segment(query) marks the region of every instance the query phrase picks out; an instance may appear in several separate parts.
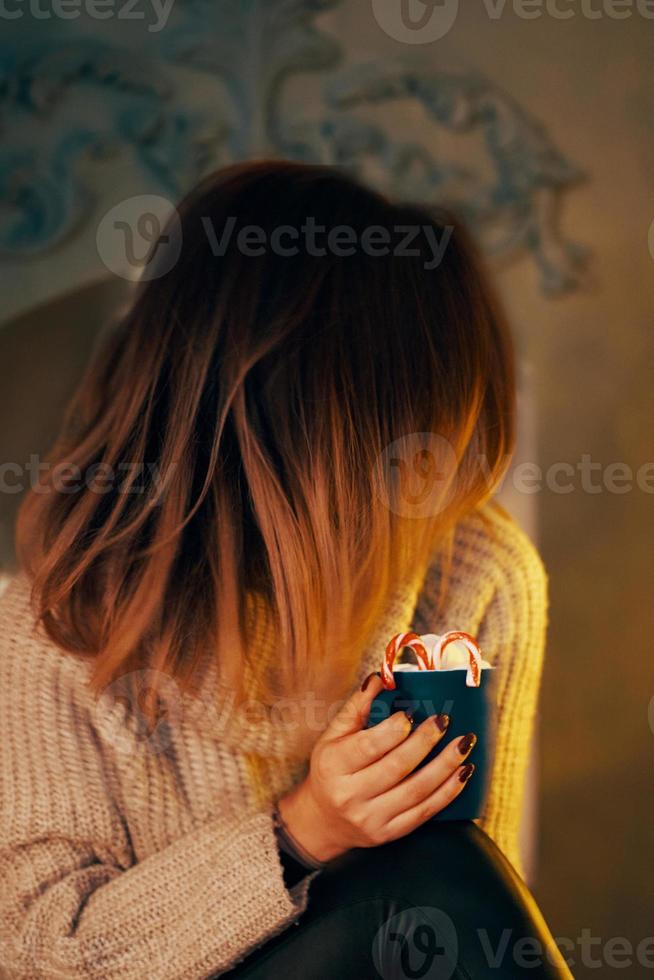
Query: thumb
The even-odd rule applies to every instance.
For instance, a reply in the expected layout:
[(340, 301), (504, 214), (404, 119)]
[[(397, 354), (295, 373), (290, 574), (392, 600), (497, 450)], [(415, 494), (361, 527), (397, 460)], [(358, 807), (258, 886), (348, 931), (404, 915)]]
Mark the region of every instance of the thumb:
[(375, 672), (367, 676), (362, 685), (361, 689), (355, 691), (331, 721), (324, 733), (324, 740), (333, 740), (362, 730), (367, 723), (372, 703), (377, 695), (383, 690), (383, 685), (379, 674)]

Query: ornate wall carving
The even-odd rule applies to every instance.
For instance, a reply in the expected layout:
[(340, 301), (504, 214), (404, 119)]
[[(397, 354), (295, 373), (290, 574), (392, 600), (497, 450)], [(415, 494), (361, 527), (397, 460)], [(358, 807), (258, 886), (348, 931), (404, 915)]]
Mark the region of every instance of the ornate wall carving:
[[(343, 0), (178, 0), (165, 28), (157, 33), (122, 31), (104, 29), (106, 23), (82, 19), (47, 27), (20, 22), (20, 45), (8, 29), (0, 42), (0, 136), (0, 254), (26, 258), (43, 254), (76, 232), (88, 218), (94, 201), (93, 160), (128, 147), (135, 167), (145, 169), (152, 187), (177, 198), (206, 170), (231, 160), (267, 155), (342, 164), (403, 198), (453, 206), (470, 222), (490, 253), (509, 257), (526, 251), (537, 265), (543, 290), (551, 295), (575, 288), (586, 251), (560, 233), (557, 222), (557, 201), (582, 175), (525, 107), (480, 74), (450, 74), (412, 55), (410, 61), (353, 63), (346, 58), (342, 42), (319, 25), (320, 16)], [(423, 120), (408, 137), (384, 121), (383, 108), (405, 104)], [(318, 95), (292, 101), (288, 96), (289, 83), (308, 73), (319, 77)], [(194, 97), (195, 80), (212, 93), (210, 109)], [(456, 152), (441, 151), (443, 133)]]

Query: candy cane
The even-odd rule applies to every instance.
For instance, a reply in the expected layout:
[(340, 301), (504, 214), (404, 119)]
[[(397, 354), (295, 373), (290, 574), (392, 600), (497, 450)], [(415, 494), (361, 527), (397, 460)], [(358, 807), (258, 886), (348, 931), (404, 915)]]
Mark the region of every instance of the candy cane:
[(434, 660), (438, 657), (438, 669), (440, 669), (445, 648), (452, 643), (459, 641), (465, 645), (470, 655), (469, 665), (466, 675), (466, 686), (473, 687), (481, 686), (481, 651), (474, 637), (463, 631), (449, 631), (442, 635), (433, 650), (430, 668), (435, 670)]
[(396, 688), (393, 673), (393, 667), (397, 656), (403, 647), (409, 647), (415, 651), (419, 670), (426, 670), (430, 668), (428, 651), (417, 634), (410, 632), (396, 634), (389, 642), (386, 648), (384, 661), (382, 665), (381, 675), (384, 688), (391, 690)]

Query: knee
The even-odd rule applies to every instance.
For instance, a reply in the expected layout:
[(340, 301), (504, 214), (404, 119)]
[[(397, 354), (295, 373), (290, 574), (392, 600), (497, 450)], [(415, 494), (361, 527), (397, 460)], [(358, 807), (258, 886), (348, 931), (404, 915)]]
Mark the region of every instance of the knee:
[(390, 895), (394, 897), (408, 893), (414, 896), (425, 891), (434, 898), (441, 889), (450, 897), (455, 882), (468, 893), (488, 875), (497, 876), (512, 870), (497, 848), (472, 822), (452, 822), (427, 823), (411, 834), (383, 846), (349, 852), (330, 867), (323, 878), (326, 883), (348, 880), (349, 894), (356, 900), (371, 895)]
[[(406, 931), (396, 927), (397, 915), (420, 925), (420, 936), (452, 934), (448, 947), (465, 951), (465, 958), (475, 969), (474, 976), (522, 976), (512, 960), (511, 951), (521, 939), (542, 949), (542, 969), (531, 970), (531, 977), (570, 977), (553, 939), (533, 898), (524, 883), (490, 838), (471, 822), (439, 822), (425, 825), (411, 835), (378, 848), (352, 852), (336, 863), (316, 881), (316, 898), (323, 907), (382, 901), (386, 912), (388, 928), (397, 936)], [(496, 949), (503, 949), (503, 957), (511, 960), (509, 972), (482, 972), (490, 967), (488, 957)]]
[(324, 909), (380, 899), (409, 905), (438, 904), (445, 903), (456, 910), (460, 900), (462, 907), (470, 908), (475, 896), (489, 895), (484, 882), (489, 876), (497, 876), (493, 861), (498, 859), (487, 849), (488, 838), (473, 824), (466, 821), (424, 825), (408, 836), (375, 848), (353, 850), (334, 862), (312, 883), (312, 901)]

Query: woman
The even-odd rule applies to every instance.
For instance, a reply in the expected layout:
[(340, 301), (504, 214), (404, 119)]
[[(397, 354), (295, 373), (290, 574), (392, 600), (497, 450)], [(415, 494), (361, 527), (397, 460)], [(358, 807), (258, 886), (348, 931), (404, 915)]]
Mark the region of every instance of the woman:
[[(426, 821), (466, 788), (475, 733), (465, 732), (429, 764), (413, 771), (446, 730), (444, 716), (415, 727), (401, 710), (367, 731), (367, 712), (382, 683), (375, 674), (386, 639), (400, 629), (441, 632), (452, 626), (474, 632), (499, 671), (500, 712), (492, 787), (481, 826), (518, 867), (517, 832), (543, 646), (546, 589), (540, 560), (509, 518), (487, 502), (505, 467), (513, 444), (514, 387), (512, 355), (501, 315), (464, 233), (413, 208), (395, 206), (332, 169), (278, 162), (236, 166), (209, 177), (181, 204), (180, 256), (171, 269), (147, 276), (126, 315), (100, 352), (70, 407), (61, 436), (20, 514), (17, 543), (23, 568), (1, 601), (1, 785), (0, 853), (3, 960), (10, 976), (200, 978), (235, 968), (234, 976), (375, 976), (393, 913), (415, 928), (413, 906), (438, 905), (454, 887), (447, 854), (461, 854), (459, 867), (485, 867), (500, 906), (517, 914), (519, 884), (501, 884), (474, 827), (426, 832)], [(404, 904), (380, 901), (374, 881), (380, 867), (414, 868)], [(356, 881), (360, 922), (342, 899)], [(175, 237), (172, 224), (158, 250)]]

